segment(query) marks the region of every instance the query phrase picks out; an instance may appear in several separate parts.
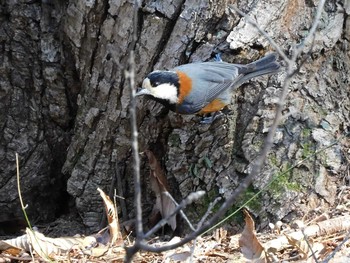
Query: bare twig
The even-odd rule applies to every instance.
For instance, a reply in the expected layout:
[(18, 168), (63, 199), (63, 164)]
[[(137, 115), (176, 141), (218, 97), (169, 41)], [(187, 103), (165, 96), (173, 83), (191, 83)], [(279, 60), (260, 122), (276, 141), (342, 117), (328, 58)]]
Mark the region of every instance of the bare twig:
[(301, 231), (303, 235), (305, 241), (307, 245), (311, 252), (311, 254), (315, 262), (316, 263), (318, 263), (318, 261), (314, 252), (311, 244), (310, 243), (308, 239), (308, 236), (305, 234), (304, 229), (301, 229)]
[[(187, 223), (191, 229), (191, 230), (195, 230), (194, 226), (193, 225), (185, 214), (182, 209), (180, 210), (179, 211), (179, 212), (182, 217)], [(167, 195), (177, 207), (179, 205), (176, 201), (171, 195), (169, 192), (163, 192), (165, 193), (161, 193)]]
[(210, 214), (215, 205), (221, 200), (221, 197), (217, 197), (214, 201), (210, 203), (206, 212), (199, 222), (197, 226), (197, 229), (199, 229), (203, 224), (207, 218)]
[(235, 6), (231, 4), (227, 6), (232, 13), (232, 9), (236, 12), (241, 16), (245, 18), (245, 20), (259, 31), (268, 41), (274, 49), (288, 65), (289, 64), (292, 62), (286, 55), (282, 50), (278, 44), (263, 30), (260, 28), (258, 24), (254, 21), (247, 15)]
[(142, 223), (142, 212), (141, 193), (140, 170), (140, 163), (138, 145), (138, 134), (136, 112), (136, 101), (135, 96), (136, 92), (135, 83), (135, 59), (134, 50), (136, 45), (137, 37), (138, 11), (140, 5), (139, 0), (135, 0), (134, 3), (133, 22), (132, 49), (130, 50), (129, 61), (129, 69), (125, 73), (126, 80), (128, 81), (130, 92), (130, 104), (129, 111), (130, 115), (131, 131), (131, 145), (133, 158), (134, 180), (134, 199), (136, 214), (136, 238), (134, 246), (126, 249), (127, 251), (126, 255), (125, 262), (131, 262), (132, 258), (139, 250), (138, 244), (142, 242), (144, 238), (143, 228)]
[(328, 263), (335, 255), (341, 248), (350, 238), (350, 232), (348, 232), (348, 233), (343, 240), (334, 250), (323, 262), (324, 263)]
[(188, 205), (202, 197), (204, 195), (204, 191), (198, 191), (193, 193), (192, 193), (179, 204), (176, 207), (172, 213), (158, 222), (153, 228), (146, 233), (144, 237), (147, 238), (153, 234), (167, 223), (170, 218), (175, 215), (184, 208)]
[[(325, 2), (327, 0), (321, 0), (318, 5), (315, 17), (311, 28), (308, 34), (295, 49), (295, 52), (293, 53), (292, 60), (295, 61), (300, 53), (302, 52), (307, 42), (310, 41), (313, 43), (313, 39), (315, 38), (315, 34), (320, 21), (321, 16)], [(314, 45), (311, 45), (311, 49), (312, 47)]]
[[(221, 200), (221, 197), (216, 197), (214, 201), (210, 203), (206, 212), (197, 225), (197, 229), (201, 229), (200, 228), (203, 224), (212, 211), (212, 210), (217, 203)], [(197, 239), (198, 238), (195, 238), (191, 247), (190, 252), (191, 253), (190, 262), (193, 262), (193, 259), (196, 245)]]

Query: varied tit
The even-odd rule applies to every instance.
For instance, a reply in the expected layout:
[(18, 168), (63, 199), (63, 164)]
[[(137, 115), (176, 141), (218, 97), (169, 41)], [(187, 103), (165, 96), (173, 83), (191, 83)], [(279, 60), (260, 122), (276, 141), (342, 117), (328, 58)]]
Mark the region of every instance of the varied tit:
[(205, 114), (220, 111), (227, 105), (231, 103), (231, 97), (233, 90), (245, 82), (255, 77), (278, 72), (280, 68), (280, 64), (276, 60), (278, 54), (272, 53), (256, 61), (246, 65), (226, 63), (227, 62), (208, 62), (187, 64), (176, 67), (169, 71), (153, 71), (145, 78), (142, 84), (142, 88), (136, 93), (136, 96), (145, 95), (149, 95), (155, 100), (160, 102), (171, 110), (181, 114)]

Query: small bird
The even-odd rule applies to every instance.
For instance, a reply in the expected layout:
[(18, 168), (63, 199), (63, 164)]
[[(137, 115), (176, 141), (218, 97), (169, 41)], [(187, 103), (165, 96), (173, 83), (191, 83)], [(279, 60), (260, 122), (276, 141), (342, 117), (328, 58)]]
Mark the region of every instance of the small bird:
[(226, 63), (227, 62), (211, 62), (193, 63), (181, 65), (169, 71), (154, 71), (148, 74), (146, 78), (143, 80), (142, 87), (136, 94), (136, 96), (145, 95), (150, 95), (152, 99), (156, 100), (171, 110), (180, 114), (198, 114), (203, 115), (220, 111), (227, 105), (231, 103), (231, 98), (233, 91), (245, 82), (255, 77), (278, 72), (280, 68), (280, 64), (276, 61), (278, 57), (276, 53), (272, 53), (256, 61), (246, 65)]

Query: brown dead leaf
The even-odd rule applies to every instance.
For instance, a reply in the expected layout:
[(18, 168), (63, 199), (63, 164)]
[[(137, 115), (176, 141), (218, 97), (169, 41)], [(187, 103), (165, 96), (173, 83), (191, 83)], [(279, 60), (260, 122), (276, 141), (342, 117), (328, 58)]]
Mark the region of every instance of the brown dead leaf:
[[(290, 245), (291, 245), (297, 249), (302, 255), (302, 259), (307, 259), (310, 251), (310, 247), (309, 246), (304, 238), (298, 239), (297, 239), (292, 236), (290, 236), (286, 234), (284, 234), (286, 237)], [(312, 244), (311, 242), (310, 245)]]
[[(3, 253), (6, 254), (16, 257), (20, 256), (20, 254), (21, 254), (23, 250), (16, 248), (11, 248), (4, 250)], [(1, 254), (0, 257), (1, 258)], [(1, 260), (0, 261), (1, 263)]]
[[(296, 238), (291, 235), (285, 234), (284, 234), (288, 241), (290, 245), (294, 247), (301, 253), (302, 257), (301, 259), (305, 260), (308, 259), (312, 261), (313, 257), (319, 258), (323, 254), (326, 252), (325, 247), (322, 243), (314, 243), (311, 239), (306, 241), (304, 236), (300, 238)], [(314, 253), (314, 255), (311, 254)]]
[(123, 244), (123, 240), (122, 235), (120, 229), (119, 221), (117, 212), (113, 203), (107, 195), (99, 188), (97, 190), (99, 191), (102, 198), (103, 199), (106, 211), (107, 219), (109, 224), (110, 234), (110, 244), (113, 245), (121, 245)]
[[(173, 201), (169, 196), (170, 194), (168, 190), (169, 188), (166, 178), (160, 164), (154, 155), (150, 150), (146, 150), (145, 152), (148, 158), (150, 167), (150, 181), (152, 190), (155, 192), (156, 198), (156, 202), (153, 208), (153, 213), (160, 211), (162, 218), (166, 218), (173, 213), (176, 207), (175, 203)], [(176, 217), (172, 216), (168, 221), (168, 223), (174, 231), (176, 228)]]
[(243, 231), (239, 240), (239, 245), (241, 249), (242, 254), (248, 259), (256, 263), (260, 263), (267, 262), (265, 252), (263, 247), (257, 238), (255, 232), (255, 224), (253, 220), (249, 214), (246, 210), (243, 210), (245, 217), (245, 226)]

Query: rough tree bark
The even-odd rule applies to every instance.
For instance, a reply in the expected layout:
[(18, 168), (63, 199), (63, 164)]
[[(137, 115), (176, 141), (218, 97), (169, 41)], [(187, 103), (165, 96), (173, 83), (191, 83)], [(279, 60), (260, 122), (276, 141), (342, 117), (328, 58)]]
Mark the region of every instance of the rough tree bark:
[(34, 222), (38, 220), (53, 220), (67, 208), (66, 177), (61, 173), (62, 166), (66, 158), (66, 151), (71, 139), (71, 133), (76, 113), (76, 98), (81, 86), (75, 67), (74, 62), (68, 52), (69, 44), (64, 49), (61, 41), (62, 35), (59, 27), (66, 9), (65, 5), (59, 1), (53, 2), (48, 1), (41, 3), (37, 1), (2, 1), (0, 5), (0, 109), (1, 144), (0, 149), (0, 223), (4, 231), (8, 230), (7, 223), (13, 223), (14, 228), (23, 217), (19, 203), (16, 182), (15, 152), (19, 153), (20, 159), (22, 194), (25, 202), (29, 205), (27, 211)]
[[(124, 71), (131, 44), (133, 1), (47, 1), (40, 3), (29, 1), (15, 2), (8, 0), (1, 3), (0, 121), (1, 131), (0, 223), (21, 217), (15, 184), (14, 152), (20, 153), (24, 197), (32, 215), (44, 220), (51, 220), (70, 205), (65, 190), (73, 199), (84, 224), (92, 232), (99, 228), (103, 206), (97, 191), (97, 186), (109, 192), (115, 188), (126, 198), (121, 204), (123, 221), (133, 217), (133, 187), (130, 157), (130, 129), (128, 115), (129, 93), (124, 86)], [(199, 125), (197, 116), (180, 116), (171, 112), (167, 113), (161, 105), (149, 100), (139, 100), (140, 150), (151, 149), (162, 162), (174, 195), (179, 200), (194, 190), (205, 189), (209, 195), (192, 210), (192, 217), (200, 217), (211, 199), (219, 195), (228, 196), (246, 174), (261, 145), (272, 119), (280, 83), (282, 74), (256, 79), (239, 88), (232, 100), (231, 112), (211, 125)], [(137, 82), (141, 83), (144, 76), (153, 69), (171, 68), (182, 63), (211, 60), (216, 53), (221, 53), (225, 62), (245, 63), (258, 58), (271, 49), (269, 43), (239, 16), (228, 11), (227, 4), (234, 2), (242, 10), (257, 20), (259, 25), (286, 51), (303, 37), (311, 25), (317, 2), (304, 0), (274, 1), (183, 0), (169, 1), (143, 1), (139, 16), (138, 40), (136, 45)], [(349, 2), (328, 1), (311, 55), (291, 85), (284, 119), (276, 135), (273, 150), (262, 173), (247, 192), (247, 197), (262, 188), (272, 177), (282, 173), (308, 155), (333, 142), (349, 130), (349, 84), (347, 78), (350, 69), (349, 52)], [(291, 219), (301, 213), (317, 207), (324, 209), (336, 204), (337, 189), (347, 180), (349, 140), (345, 137), (335, 145), (283, 175), (266, 190), (250, 207), (262, 219)], [(142, 169), (144, 212), (146, 216), (152, 208), (155, 197), (149, 192), (148, 166), (144, 157)]]

